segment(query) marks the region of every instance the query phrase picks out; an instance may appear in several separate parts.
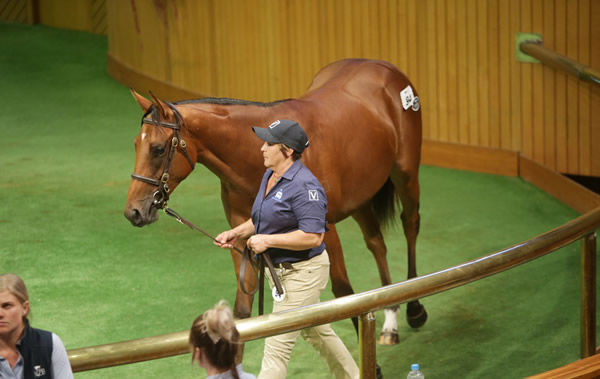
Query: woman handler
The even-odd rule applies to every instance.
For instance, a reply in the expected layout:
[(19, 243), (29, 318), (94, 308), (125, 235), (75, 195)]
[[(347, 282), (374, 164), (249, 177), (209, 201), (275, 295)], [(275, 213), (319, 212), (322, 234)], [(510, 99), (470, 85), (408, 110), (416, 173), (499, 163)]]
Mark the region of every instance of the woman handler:
[[(329, 276), (329, 260), (323, 241), (326, 225), (327, 201), (324, 190), (318, 180), (299, 160), (301, 154), (308, 145), (308, 139), (304, 131), (298, 123), (290, 120), (277, 120), (266, 128), (253, 127), (254, 132), (264, 143), (261, 148), (266, 170), (252, 208), (251, 218), (233, 229), (223, 232), (216, 237), (215, 245), (225, 248), (232, 248), (236, 241), (247, 239), (247, 247), (256, 254), (266, 253), (270, 256), (285, 292), (283, 300), (273, 302), (273, 313), (320, 302), (320, 293), (326, 286)], [(266, 338), (260, 378), (285, 378), (291, 351), (299, 334), (315, 347), (326, 360), (332, 375), (337, 378), (359, 378), (359, 370), (348, 350), (330, 326), (327, 324)], [(273, 282), (267, 269), (266, 273), (272, 288)]]

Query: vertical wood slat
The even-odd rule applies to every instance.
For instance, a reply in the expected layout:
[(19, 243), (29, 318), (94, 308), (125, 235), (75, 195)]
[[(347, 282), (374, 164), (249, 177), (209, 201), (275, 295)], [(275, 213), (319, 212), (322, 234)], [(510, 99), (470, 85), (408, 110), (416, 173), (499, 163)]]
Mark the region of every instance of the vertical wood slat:
[[(556, 116), (556, 159), (557, 163), (556, 167), (559, 172), (568, 172), (568, 163), (567, 114), (567, 74), (565, 73), (556, 71), (554, 76), (556, 87), (555, 94), (556, 98), (555, 102)], [(555, 0), (555, 7), (554, 23), (555, 33), (555, 44), (554, 48), (556, 52), (562, 55), (567, 55), (566, 11), (567, 5), (565, 0)]]
[(500, 82), (499, 73), (500, 69), (499, 54), (499, 5), (498, 0), (490, 0), (488, 3), (487, 18), (487, 25), (488, 32), (487, 47), (488, 63), (489, 69), (488, 73), (489, 81), (488, 104), (487, 102), (488, 116), (488, 141), (490, 147), (496, 148), (500, 148), (500, 124), (499, 109), (500, 105), (499, 96)]
[[(171, 2), (98, 0), (107, 2), (112, 24), (109, 34), (109, 48), (112, 55), (149, 76), (207, 95), (269, 101), (302, 95), (318, 69), (335, 60), (350, 57), (385, 59), (395, 64), (409, 76), (421, 98), (425, 137), (436, 141), (514, 150), (562, 172), (600, 175), (600, 155), (594, 147), (600, 143), (599, 120), (592, 110), (600, 106), (598, 91), (574, 78), (540, 64), (516, 62), (515, 37), (517, 32), (534, 32), (543, 34), (544, 46), (598, 69), (600, 6), (593, 0), (381, 0), (367, 2), (360, 0), (300, 0), (247, 2), (240, 0), (180, 0)], [(162, 23), (161, 13), (155, 8), (165, 3), (167, 30)], [(131, 11), (132, 3), (138, 8), (137, 12)], [(170, 56), (163, 55), (170, 48)]]
[(428, 96), (425, 96), (426, 99), (430, 99), (428, 111), (424, 117), (428, 123), (428, 127), (424, 129), (424, 136), (438, 141), (439, 121), (438, 115), (439, 111), (438, 87), (437, 62), (439, 58), (436, 44), (437, 36), (437, 24), (435, 8), (436, 4), (435, 0), (425, 0), (426, 8), (426, 36), (427, 38), (425, 48), (427, 52), (426, 61), (427, 72), (426, 89)]
[(457, 91), (457, 117), (456, 134), (457, 138), (455, 142), (467, 144), (469, 140), (469, 124), (468, 115), (469, 111), (468, 86), (469, 79), (468, 72), (468, 62), (467, 58), (468, 50), (466, 17), (467, 15), (467, 0), (460, 0), (456, 8), (456, 43), (457, 49), (456, 53), (457, 65), (457, 77), (456, 81)]
[[(533, 95), (532, 71), (533, 72), (532, 63), (523, 63), (521, 69), (521, 97), (522, 111), (521, 115), (522, 119), (521, 138), (521, 151), (528, 157), (533, 158), (533, 118), (532, 111), (533, 103), (532, 99)], [(522, 0), (520, 8), (520, 31), (531, 31), (532, 27), (531, 14), (532, 0)]]
[(448, 140), (448, 131), (449, 127), (442, 127), (442, 125), (449, 126), (449, 122), (448, 115), (449, 111), (448, 102), (448, 77), (453, 74), (449, 73), (448, 49), (447, 35), (448, 27), (446, 20), (446, 2), (436, 2), (433, 9), (435, 12), (436, 33), (435, 43), (436, 57), (435, 61), (437, 80), (435, 85), (437, 90), (435, 94), (438, 104), (438, 114), (436, 132), (432, 137), (437, 140)]
[[(579, 172), (584, 175), (591, 175), (591, 169), (590, 164), (591, 146), (590, 141), (591, 135), (590, 112), (590, 91), (591, 87), (590, 83), (580, 81), (578, 84), (579, 89), (578, 94), (578, 112), (579, 118), (578, 123), (580, 131), (579, 138)], [(590, 0), (579, 0), (578, 29), (578, 57), (577, 61), (585, 65), (589, 65), (590, 61), (590, 24), (589, 20), (590, 6)]]
[(510, 19), (511, 19), (510, 4), (502, 2), (498, 8), (499, 16), (499, 76), (499, 112), (500, 142), (499, 147), (502, 149), (514, 149), (511, 142), (511, 122), (510, 118), (511, 112), (511, 98), (510, 89), (511, 91), (510, 71), (512, 60), (514, 34), (511, 30)]
[[(543, 74), (544, 66), (540, 64), (536, 64), (532, 66), (532, 84), (533, 88), (532, 99), (532, 143), (532, 158), (539, 162), (543, 162), (544, 158), (544, 137), (545, 133), (544, 114), (544, 85)], [(533, 0), (532, 7), (532, 23), (531, 30), (535, 33), (543, 34), (543, 0)]]
[[(579, 136), (578, 129), (578, 79), (568, 75), (567, 80), (567, 167), (569, 172), (579, 172), (578, 150), (579, 146), (578, 140)], [(578, 27), (578, 5), (577, 1), (569, 1), (566, 8), (567, 18), (566, 22), (567, 48), (567, 56), (575, 58), (578, 56), (578, 39), (577, 35)]]
[[(511, 87), (510, 85), (511, 108), (510, 114), (511, 132), (511, 146), (513, 150), (521, 151), (523, 150), (522, 133), (522, 117), (521, 84), (521, 70), (527, 66), (516, 61), (516, 49), (511, 49), (510, 77)], [(522, 30), (520, 26), (520, 18), (516, 16), (520, 13), (520, 4), (519, 0), (510, 0), (509, 6), (512, 17), (510, 17), (510, 29), (512, 35)]]
[[(598, 147), (598, 141), (600, 141), (600, 112), (598, 111), (600, 102), (600, 90), (592, 87), (590, 101), (590, 121), (591, 129), (590, 144), (595, 147), (591, 149), (590, 163), (592, 175), (600, 176), (598, 167), (600, 167), (600, 150)], [(590, 36), (591, 47), (590, 62), (590, 66), (596, 68), (600, 67), (600, 47), (597, 42), (600, 41), (600, 2), (596, 1), (592, 1), (590, 5)]]
[(477, 126), (479, 139), (478, 137), (476, 144), (485, 147), (490, 147), (489, 132), (489, 83), (490, 79), (489, 75), (490, 63), (488, 53), (488, 16), (487, 18), (488, 5), (488, 1), (477, 1), (477, 41), (478, 63), (477, 70), (478, 74), (477, 78), (478, 82), (478, 101), (479, 123)]
[[(543, 70), (543, 95), (544, 139), (542, 144), (543, 152), (543, 158), (542, 162), (548, 167), (555, 170), (557, 169), (556, 156), (556, 136), (555, 97), (556, 92), (554, 70), (544, 65)], [(544, 43), (548, 46), (555, 46), (554, 28), (555, 9), (553, 1), (545, 1), (543, 4), (543, 33)]]
[(480, 64), (478, 55), (477, 32), (477, 0), (468, 0), (467, 9), (467, 41), (468, 51), (467, 55), (468, 65), (468, 100), (469, 112), (468, 122), (469, 133), (468, 138), (469, 144), (479, 145), (479, 126), (480, 122), (478, 102), (479, 98), (478, 93), (478, 65)]

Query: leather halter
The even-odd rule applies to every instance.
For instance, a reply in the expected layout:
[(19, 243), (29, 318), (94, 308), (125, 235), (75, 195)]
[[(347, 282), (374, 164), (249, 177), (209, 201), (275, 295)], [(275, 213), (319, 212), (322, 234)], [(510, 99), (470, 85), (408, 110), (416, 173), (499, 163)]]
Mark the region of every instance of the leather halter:
[[(159, 187), (153, 194), (153, 201), (152, 205), (159, 209), (164, 208), (169, 198), (169, 188), (168, 184), (169, 176), (169, 169), (177, 147), (180, 146), (192, 169), (194, 168), (194, 163), (188, 154), (186, 142), (182, 139), (180, 134), (181, 126), (185, 124), (181, 115), (173, 104), (166, 102), (165, 103), (173, 112), (176, 123), (160, 120), (156, 106), (152, 106), (142, 117), (141, 124), (149, 124), (169, 128), (173, 130), (173, 136), (169, 145), (168, 149), (167, 159), (161, 175), (158, 179), (151, 178), (134, 173), (130, 176), (134, 179), (152, 185)], [(150, 118), (146, 117), (151, 114)]]

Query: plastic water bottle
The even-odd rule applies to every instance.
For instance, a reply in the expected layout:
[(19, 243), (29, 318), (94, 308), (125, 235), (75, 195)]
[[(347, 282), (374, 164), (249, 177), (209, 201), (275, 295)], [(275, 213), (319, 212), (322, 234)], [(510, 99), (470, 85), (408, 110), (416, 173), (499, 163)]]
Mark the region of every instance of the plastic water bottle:
[(423, 374), (420, 370), (420, 368), (419, 364), (416, 363), (411, 365), (411, 371), (408, 373), (407, 378), (408, 379), (424, 379), (424, 375)]

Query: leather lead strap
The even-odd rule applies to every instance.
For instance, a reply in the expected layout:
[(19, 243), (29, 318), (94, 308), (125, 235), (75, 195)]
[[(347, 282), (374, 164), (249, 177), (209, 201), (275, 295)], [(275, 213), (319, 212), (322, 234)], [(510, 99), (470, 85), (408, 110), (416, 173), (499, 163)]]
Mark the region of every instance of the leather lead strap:
[[(275, 286), (277, 293), (281, 295), (283, 294), (283, 288), (277, 275), (269, 255), (267, 254), (257, 254), (259, 262), (258, 266), (259, 274), (259, 282), (257, 288), (255, 287), (254, 291), (247, 291), (244, 284), (245, 280), (246, 261), (249, 260), (252, 264), (250, 249), (245, 248), (243, 252), (234, 246), (233, 249), (237, 252), (242, 255), (242, 261), (240, 267), (239, 279), (240, 283), (240, 287), (245, 294), (254, 295), (258, 288), (259, 292), (259, 315), (264, 314), (264, 271), (265, 263), (269, 270)], [(165, 207), (164, 210), (166, 214), (176, 219), (178, 222), (198, 231), (214, 241), (216, 241), (216, 239), (208, 233), (182, 217), (176, 212), (169, 207)]]
[[(260, 272), (259, 277), (259, 311), (258, 309), (259, 315), (264, 315), (264, 265), (265, 259), (261, 258), (259, 262), (260, 262), (259, 267)], [(272, 276), (275, 277), (276, 275), (273, 270), (271, 271), (270, 271)], [(259, 256), (261, 257), (264, 255), (262, 254)]]

